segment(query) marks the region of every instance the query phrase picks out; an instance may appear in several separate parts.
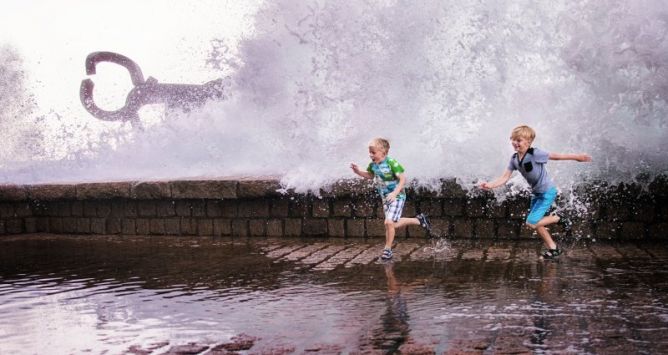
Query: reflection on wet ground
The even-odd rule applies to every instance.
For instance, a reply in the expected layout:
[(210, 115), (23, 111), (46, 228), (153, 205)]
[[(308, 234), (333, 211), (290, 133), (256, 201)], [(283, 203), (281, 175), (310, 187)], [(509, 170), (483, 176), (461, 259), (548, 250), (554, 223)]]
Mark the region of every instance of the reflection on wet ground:
[(381, 240), (285, 240), (166, 237), (98, 237), (34, 235), (0, 238), (0, 353), (188, 354), (381, 353), (667, 353), (668, 343), (664, 335), (668, 329), (668, 246), (633, 243), (616, 244), (576, 242), (567, 247), (567, 254), (557, 262), (539, 260), (539, 241), (483, 242), (402, 241), (398, 245), (393, 263), (378, 263)]

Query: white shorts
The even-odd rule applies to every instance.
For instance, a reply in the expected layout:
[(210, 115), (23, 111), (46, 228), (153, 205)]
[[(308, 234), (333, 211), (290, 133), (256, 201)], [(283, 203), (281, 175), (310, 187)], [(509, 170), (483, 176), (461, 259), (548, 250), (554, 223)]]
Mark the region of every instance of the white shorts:
[(394, 222), (398, 222), (401, 216), (403, 208), (405, 203), (405, 199), (400, 200), (396, 199), (392, 202), (384, 202), (383, 207), (384, 212), (386, 220), (391, 220)]

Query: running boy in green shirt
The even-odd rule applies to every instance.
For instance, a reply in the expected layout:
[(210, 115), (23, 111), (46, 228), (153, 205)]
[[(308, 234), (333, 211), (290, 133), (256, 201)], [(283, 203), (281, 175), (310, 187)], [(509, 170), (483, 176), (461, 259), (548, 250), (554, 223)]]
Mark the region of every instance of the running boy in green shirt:
[(401, 216), (406, 198), (404, 190), (406, 179), (404, 172), (404, 168), (394, 159), (387, 156), (390, 148), (390, 144), (386, 139), (380, 138), (375, 138), (369, 144), (369, 156), (372, 160), (365, 171), (360, 170), (358, 165), (352, 162), (350, 166), (354, 173), (364, 178), (374, 180), (383, 203), (383, 208), (385, 216), (384, 224), (385, 230), (385, 246), (381, 255), (381, 259), (386, 260), (391, 259), (393, 255), (392, 248), (396, 229), (410, 225), (420, 225), (428, 231), (430, 230), (430, 224), (426, 215), (422, 213), (413, 218), (402, 218)]

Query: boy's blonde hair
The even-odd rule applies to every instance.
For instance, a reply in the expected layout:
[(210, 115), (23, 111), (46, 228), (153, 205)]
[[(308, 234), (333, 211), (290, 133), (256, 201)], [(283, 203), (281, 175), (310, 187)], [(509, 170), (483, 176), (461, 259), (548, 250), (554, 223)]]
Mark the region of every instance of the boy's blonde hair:
[(521, 125), (514, 128), (511, 133), (511, 139), (515, 139), (519, 137), (525, 138), (531, 142), (535, 139), (536, 134), (534, 130), (530, 127), (525, 125)]
[(390, 148), (390, 144), (389, 141), (383, 138), (373, 138), (369, 143), (369, 147), (379, 148), (380, 149), (386, 154), (388, 153)]

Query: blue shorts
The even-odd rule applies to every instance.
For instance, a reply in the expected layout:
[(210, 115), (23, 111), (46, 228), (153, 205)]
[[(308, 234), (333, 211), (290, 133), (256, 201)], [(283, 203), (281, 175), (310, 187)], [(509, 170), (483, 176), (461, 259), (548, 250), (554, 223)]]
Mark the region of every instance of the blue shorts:
[(558, 192), (556, 188), (557, 187), (553, 187), (546, 192), (542, 193), (535, 193), (532, 195), (529, 215), (527, 216), (526, 223), (533, 225), (537, 224), (548, 212), (552, 204), (555, 200)]
[(386, 202), (383, 203), (383, 208), (386, 220), (391, 220), (394, 222), (398, 222), (401, 216), (403, 208), (405, 203), (405, 199), (396, 199), (393, 201), (388, 203)]

